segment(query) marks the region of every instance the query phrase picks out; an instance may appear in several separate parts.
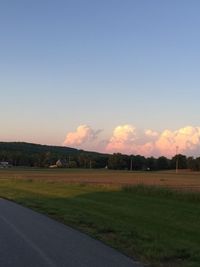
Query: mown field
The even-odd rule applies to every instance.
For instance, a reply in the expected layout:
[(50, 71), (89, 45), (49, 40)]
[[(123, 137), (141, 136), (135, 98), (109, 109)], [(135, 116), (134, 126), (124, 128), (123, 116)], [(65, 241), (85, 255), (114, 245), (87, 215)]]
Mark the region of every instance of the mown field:
[(118, 186), (131, 185), (136, 185), (140, 184), (158, 186), (177, 189), (184, 190), (196, 191), (200, 191), (200, 172), (181, 171), (180, 169), (178, 174), (176, 174), (175, 171), (139, 172), (119, 171), (107, 170), (73, 169), (25, 169), (16, 168), (12, 169), (0, 169), (0, 179), (4, 179), (6, 178), (11, 179), (15, 178), (16, 179), (34, 180), (56, 181), (68, 183), (78, 184), (82, 183), (87, 184), (98, 184)]
[(124, 253), (151, 266), (175, 267), (180, 266), (200, 266), (200, 195), (198, 191), (200, 187), (200, 173), (181, 172), (177, 174), (171, 172), (129, 172), (101, 170), (67, 170), (11, 169), (9, 170), (0, 170), (0, 196), (17, 202), (46, 214), (62, 222), (87, 233), (118, 249)]

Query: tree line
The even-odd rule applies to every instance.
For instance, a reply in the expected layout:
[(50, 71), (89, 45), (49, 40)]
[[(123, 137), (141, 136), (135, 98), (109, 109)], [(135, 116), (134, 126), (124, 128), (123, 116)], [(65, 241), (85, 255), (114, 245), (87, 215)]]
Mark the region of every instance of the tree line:
[(189, 169), (195, 171), (200, 171), (200, 157), (195, 158), (186, 156), (181, 154), (175, 156), (170, 159), (163, 156), (157, 158), (153, 157), (146, 157), (139, 155), (125, 155), (120, 153), (106, 154), (91, 152), (70, 148), (53, 146), (48, 146), (26, 143), (20, 143), (0, 142), (0, 161), (8, 161), (13, 166), (42, 167), (49, 167), (54, 165), (59, 161), (58, 167), (79, 168), (105, 168), (117, 170), (137, 170), (135, 171), (143, 170), (151, 171), (160, 170), (168, 170), (177, 168), (182, 169)]
[(108, 159), (108, 168), (112, 169), (116, 169), (121, 170), (119, 169), (135, 170), (139, 171), (140, 170), (154, 171), (159, 170), (169, 170), (178, 168), (179, 169), (189, 169), (193, 171), (200, 171), (200, 157), (195, 158), (193, 157), (188, 157), (184, 155), (180, 154), (176, 155), (170, 159), (166, 157), (162, 156), (157, 158), (153, 157), (146, 157), (139, 155), (133, 155), (129, 156), (127, 155), (123, 155), (119, 153), (115, 153), (117, 154), (110, 155)]

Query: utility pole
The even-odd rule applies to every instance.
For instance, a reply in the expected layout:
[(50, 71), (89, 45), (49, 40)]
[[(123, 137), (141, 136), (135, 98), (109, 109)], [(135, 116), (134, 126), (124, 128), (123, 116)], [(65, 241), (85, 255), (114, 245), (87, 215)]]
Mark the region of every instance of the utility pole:
[(130, 167), (130, 171), (134, 170), (133, 169), (133, 160), (131, 155)]
[(178, 173), (178, 168), (179, 166), (178, 167), (179, 162), (178, 155), (178, 148), (180, 147), (176, 146), (176, 173)]

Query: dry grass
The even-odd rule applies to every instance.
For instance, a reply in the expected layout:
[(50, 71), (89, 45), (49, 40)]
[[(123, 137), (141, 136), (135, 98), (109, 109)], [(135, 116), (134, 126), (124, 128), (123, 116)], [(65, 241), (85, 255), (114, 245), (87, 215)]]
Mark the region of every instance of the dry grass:
[(177, 175), (175, 171), (149, 172), (135, 172), (123, 171), (101, 170), (65, 169), (19, 169), (15, 168), (15, 169), (0, 170), (0, 179), (17, 179), (30, 180), (61, 181), (66, 183), (85, 184), (103, 184), (116, 186), (133, 185), (141, 184), (148, 185), (158, 186), (183, 190), (200, 191), (200, 172), (179, 171)]

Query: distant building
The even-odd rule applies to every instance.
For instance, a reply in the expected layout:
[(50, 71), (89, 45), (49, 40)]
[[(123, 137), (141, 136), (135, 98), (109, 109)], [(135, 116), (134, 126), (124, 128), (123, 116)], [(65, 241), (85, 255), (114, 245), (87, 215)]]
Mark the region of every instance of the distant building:
[(60, 168), (67, 167), (67, 161), (62, 159), (58, 159), (60, 160), (57, 160), (55, 164), (49, 166), (49, 168)]
[(56, 166), (62, 168), (63, 167), (67, 167), (67, 163), (66, 160), (60, 159), (56, 162)]
[(57, 168), (57, 165), (50, 165), (49, 168)]
[(0, 168), (6, 168), (10, 167), (9, 162), (3, 161), (1, 161), (0, 164)]

